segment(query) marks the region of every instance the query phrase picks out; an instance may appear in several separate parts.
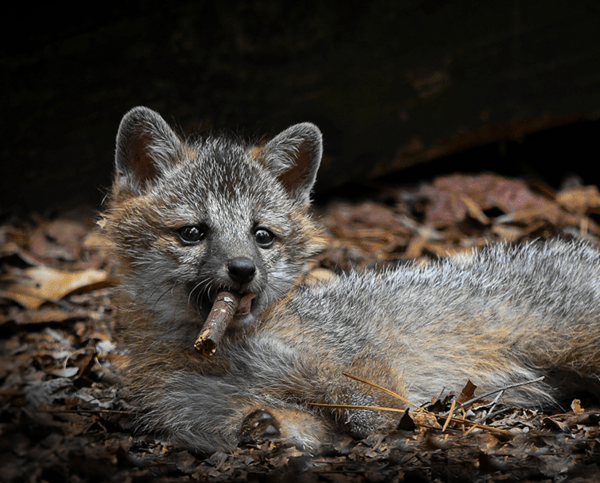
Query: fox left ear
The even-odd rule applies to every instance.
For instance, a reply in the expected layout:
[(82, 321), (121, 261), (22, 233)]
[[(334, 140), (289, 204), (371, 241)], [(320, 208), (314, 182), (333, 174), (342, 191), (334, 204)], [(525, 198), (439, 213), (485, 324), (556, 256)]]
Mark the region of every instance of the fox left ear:
[(275, 173), (287, 192), (301, 202), (309, 202), (310, 194), (316, 179), (316, 175), (322, 158), (322, 135), (319, 129), (312, 123), (300, 123), (292, 126), (279, 134), (264, 147), (264, 165)]
[(159, 114), (145, 107), (136, 107), (126, 113), (121, 122), (117, 136), (115, 160), (115, 167), (120, 185), (130, 191), (139, 194), (154, 183), (159, 176), (171, 166), (176, 163), (183, 144), (176, 134), (168, 125)]

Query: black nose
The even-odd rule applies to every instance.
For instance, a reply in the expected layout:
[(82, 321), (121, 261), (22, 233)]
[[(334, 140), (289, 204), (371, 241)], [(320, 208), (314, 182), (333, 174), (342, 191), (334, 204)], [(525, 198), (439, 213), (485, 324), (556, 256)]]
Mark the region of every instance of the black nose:
[(242, 285), (249, 282), (253, 279), (256, 272), (256, 268), (254, 264), (250, 259), (243, 257), (233, 258), (228, 264), (227, 269), (230, 277), (233, 281)]

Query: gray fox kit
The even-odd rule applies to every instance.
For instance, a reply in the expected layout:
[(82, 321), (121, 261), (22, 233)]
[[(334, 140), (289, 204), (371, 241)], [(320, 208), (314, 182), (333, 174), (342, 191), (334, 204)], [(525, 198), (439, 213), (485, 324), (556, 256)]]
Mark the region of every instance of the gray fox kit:
[[(105, 228), (113, 243), (122, 278), (119, 321), (131, 361), (127, 369), (127, 386), (143, 413), (139, 424), (189, 448), (206, 452), (230, 449), (246, 438), (280, 438), (305, 448), (318, 448), (332, 433), (344, 431), (359, 436), (395, 428), (398, 414), (363, 410), (318, 408), (313, 403), (402, 407), (404, 403), (341, 374), (347, 372), (382, 385), (421, 405), (443, 389), (460, 390), (469, 378), (482, 392), (545, 375), (546, 380), (507, 391), (504, 402), (533, 407), (550, 406), (574, 386), (598, 393), (600, 366), (600, 252), (585, 243), (556, 241), (512, 247), (502, 244), (421, 266), (408, 265), (379, 272), (350, 273), (310, 287), (296, 284), (308, 257), (320, 249), (323, 237), (308, 213), (310, 195), (322, 154), (321, 132), (310, 123), (293, 125), (260, 148), (220, 136), (191, 141), (179, 137), (158, 114), (146, 108), (135, 108), (124, 116), (117, 137), (116, 174), (105, 212)], [(218, 292), (225, 289), (251, 298), (248, 306), (237, 313), (212, 358), (205, 357), (192, 347)]]

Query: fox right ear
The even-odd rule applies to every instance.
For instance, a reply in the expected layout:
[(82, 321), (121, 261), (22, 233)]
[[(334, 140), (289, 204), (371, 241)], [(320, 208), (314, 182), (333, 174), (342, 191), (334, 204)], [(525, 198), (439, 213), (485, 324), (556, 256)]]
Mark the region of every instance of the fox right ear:
[(135, 193), (140, 193), (171, 165), (175, 162), (182, 147), (182, 142), (170, 127), (159, 114), (145, 107), (135, 107), (124, 116), (120, 124), (116, 141), (115, 165), (119, 184), (123, 187)]
[(319, 129), (313, 123), (301, 123), (290, 127), (278, 135), (265, 146), (263, 163), (274, 173), (287, 191), (300, 202), (308, 202), (310, 195), (322, 157), (322, 135)]

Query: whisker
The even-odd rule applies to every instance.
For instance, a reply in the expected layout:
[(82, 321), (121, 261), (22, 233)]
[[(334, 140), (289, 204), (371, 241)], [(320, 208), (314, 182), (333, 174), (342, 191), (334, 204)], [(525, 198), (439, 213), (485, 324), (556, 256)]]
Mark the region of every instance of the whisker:
[(160, 301), (168, 292), (172, 292), (179, 283), (177, 281), (173, 283), (171, 287), (167, 288), (155, 301), (152, 306), (152, 311)]

